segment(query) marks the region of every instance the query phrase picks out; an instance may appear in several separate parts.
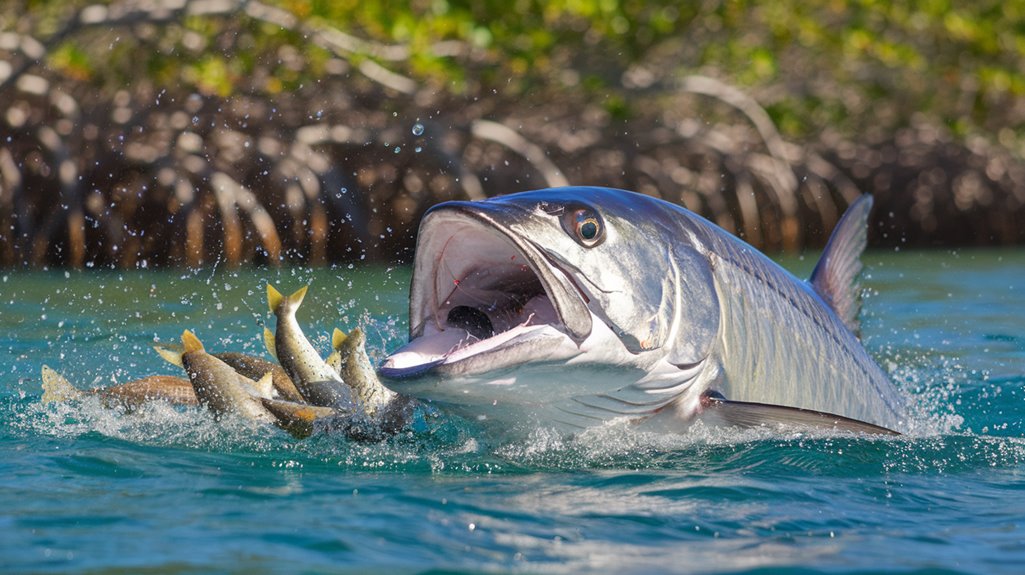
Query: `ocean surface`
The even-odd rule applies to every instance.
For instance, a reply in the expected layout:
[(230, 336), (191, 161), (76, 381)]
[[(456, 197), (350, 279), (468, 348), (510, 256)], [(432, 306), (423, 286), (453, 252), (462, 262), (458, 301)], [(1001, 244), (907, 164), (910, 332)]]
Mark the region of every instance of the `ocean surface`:
[[(482, 434), (473, 424), (428, 409), (410, 432), (376, 444), (323, 435), (300, 441), (279, 430), (158, 403), (131, 414), (103, 408), (97, 400), (41, 406), (40, 367), (48, 364), (81, 388), (109, 385), (152, 374), (177, 374), (150, 349), (154, 341), (175, 341), (185, 328), (195, 331), (209, 349), (264, 354), (260, 332), (270, 322), (263, 286), (269, 281), (287, 292), (313, 282), (298, 320), (325, 353), (331, 328), (365, 326), (375, 358), (405, 340), (408, 268), (271, 269), (179, 271), (0, 272), (0, 573), (308, 573), (529, 572), (556, 573), (774, 573), (924, 572), (1021, 573), (1025, 565), (1025, 249), (1006, 251), (869, 252), (863, 322), (866, 345), (915, 406), (911, 433), (898, 439), (696, 427), (688, 436), (641, 435), (615, 425), (568, 439), (539, 428), (531, 437), (505, 443)], [(814, 266), (814, 257), (782, 262), (802, 276)]]

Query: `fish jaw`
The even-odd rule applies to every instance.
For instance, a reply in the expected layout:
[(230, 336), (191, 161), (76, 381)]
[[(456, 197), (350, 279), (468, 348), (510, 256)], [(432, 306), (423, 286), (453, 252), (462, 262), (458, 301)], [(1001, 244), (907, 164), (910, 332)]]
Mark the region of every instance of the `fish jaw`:
[[(386, 386), (400, 394), (438, 403), (462, 416), (503, 425), (534, 421), (544, 424), (565, 422), (577, 428), (619, 417), (645, 417), (674, 400), (661, 389), (676, 388), (685, 379), (677, 367), (665, 364), (661, 350), (631, 353), (609, 326), (588, 308), (588, 299), (570, 270), (545, 251), (542, 243), (517, 224), (535, 218), (528, 207), (514, 204), (451, 202), (428, 213), (421, 226), (411, 290), (409, 343), (394, 351), (378, 369)], [(641, 382), (654, 379), (675, 380), (648, 393)], [(456, 314), (468, 307), (472, 313)]]
[[(637, 421), (648, 419), (669, 407), (680, 418), (691, 419), (696, 413), (689, 398), (700, 394), (708, 385), (708, 371), (697, 365), (690, 373), (681, 373), (678, 367), (652, 355), (634, 356), (611, 344), (618, 341), (603, 324), (597, 324), (593, 334), (579, 346), (567, 337), (549, 328), (502, 347), (493, 354), (508, 356), (506, 362), (479, 354), (469, 361), (446, 364), (403, 378), (382, 378), (385, 384), (399, 394), (427, 401), (506, 437), (525, 434), (540, 427), (571, 433), (618, 419)], [(483, 372), (475, 362), (486, 362), (498, 367)], [(407, 358), (395, 353), (396, 364)]]
[[(539, 341), (552, 345), (555, 355), (564, 359), (577, 353), (579, 345), (592, 331), (592, 315), (569, 277), (550, 262), (539, 249), (503, 224), (501, 209), (523, 212), (519, 206), (486, 206), (462, 202), (452, 202), (428, 214), (422, 223), (410, 299), (410, 343), (392, 354), (381, 367), (380, 374), (385, 378), (407, 380), (432, 371), (440, 375), (477, 375), (502, 369), (532, 357), (524, 352)], [(487, 328), (479, 330), (452, 318), (461, 310), (471, 310)]]
[[(531, 216), (522, 206), (464, 202), (450, 202), (432, 210), (423, 220), (416, 252), (429, 254), (416, 259), (410, 297), (410, 339), (420, 336), (429, 322), (441, 331), (446, 328), (446, 315), (460, 305), (484, 311), (497, 331), (502, 331), (530, 319), (531, 314), (537, 316), (533, 322), (551, 324), (578, 344), (591, 332), (591, 316), (584, 298), (569, 276), (564, 272), (533, 242), (509, 224)], [(533, 299), (535, 304), (535, 309), (527, 309)]]

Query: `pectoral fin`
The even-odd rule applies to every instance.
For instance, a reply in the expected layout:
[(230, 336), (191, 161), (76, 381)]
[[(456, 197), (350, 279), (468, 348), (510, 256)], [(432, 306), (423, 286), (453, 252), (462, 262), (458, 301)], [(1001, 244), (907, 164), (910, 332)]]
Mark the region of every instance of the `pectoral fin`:
[(793, 426), (858, 433), (889, 435), (901, 435), (900, 433), (877, 425), (833, 414), (806, 409), (767, 404), (727, 400), (717, 393), (711, 392), (701, 397), (702, 417), (711, 417), (729, 425), (744, 427), (775, 426), (789, 427)]

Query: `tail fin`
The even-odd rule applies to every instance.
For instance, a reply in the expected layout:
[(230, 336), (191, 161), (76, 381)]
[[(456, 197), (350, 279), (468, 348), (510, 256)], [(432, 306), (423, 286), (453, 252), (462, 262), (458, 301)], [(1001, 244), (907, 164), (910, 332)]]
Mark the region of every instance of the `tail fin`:
[(269, 283), (267, 285), (267, 295), (269, 311), (272, 313), (276, 313), (276, 311), (284, 300), (284, 296)]
[(45, 404), (56, 402), (61, 402), (83, 398), (84, 393), (73, 386), (67, 379), (51, 368), (44, 364), (41, 369), (42, 385), (44, 392), (40, 401)]
[(297, 290), (287, 297), (289, 301), (296, 308), (300, 306), (308, 290), (309, 284)]
[(341, 353), (343, 361), (347, 363), (354, 352), (365, 345), (365, 333), (358, 327), (351, 330), (345, 338), (336, 345), (335, 349)]
[(341, 375), (343, 364), (342, 353), (341, 349), (347, 337), (340, 329), (334, 328), (332, 335), (332, 351), (324, 361), (335, 373)]
[(271, 313), (276, 313), (285, 302), (290, 303), (293, 309), (300, 306), (306, 294), (309, 287), (308, 285), (301, 288), (290, 294), (287, 298), (270, 284), (267, 287), (268, 307)]
[(256, 390), (262, 398), (272, 398), (275, 394), (275, 388), (273, 384), (273, 372), (269, 371), (255, 382), (255, 388)]
[(276, 340), (275, 335), (270, 329), (265, 327), (263, 331), (263, 338), (265, 346), (269, 354), (276, 360), (278, 360), (276, 350)]
[(164, 343), (160, 343), (153, 345), (153, 349), (164, 359), (168, 362), (179, 367), (183, 367), (182, 358), (184, 351), (184, 347), (178, 344)]
[(338, 328), (334, 328), (332, 335), (332, 350), (338, 351), (344, 343), (348, 336)]
[(204, 351), (203, 345), (197, 337), (190, 330), (185, 330), (181, 337), (184, 348), (184, 353), (190, 353), (198, 351)]

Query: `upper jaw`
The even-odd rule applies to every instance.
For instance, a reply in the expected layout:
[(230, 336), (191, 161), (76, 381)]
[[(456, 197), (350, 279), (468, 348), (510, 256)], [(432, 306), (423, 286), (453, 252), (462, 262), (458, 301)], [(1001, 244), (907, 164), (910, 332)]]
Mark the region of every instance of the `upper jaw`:
[(536, 359), (546, 351), (560, 350), (556, 355), (565, 356), (592, 332), (592, 316), (571, 278), (546, 256), (536, 237), (528, 240), (510, 226), (536, 216), (518, 205), (490, 203), (450, 202), (431, 209), (421, 224), (410, 294), (410, 343), (392, 353), (380, 368), (381, 376), (392, 379), (408, 379), (432, 373), (437, 375), (478, 374)]

